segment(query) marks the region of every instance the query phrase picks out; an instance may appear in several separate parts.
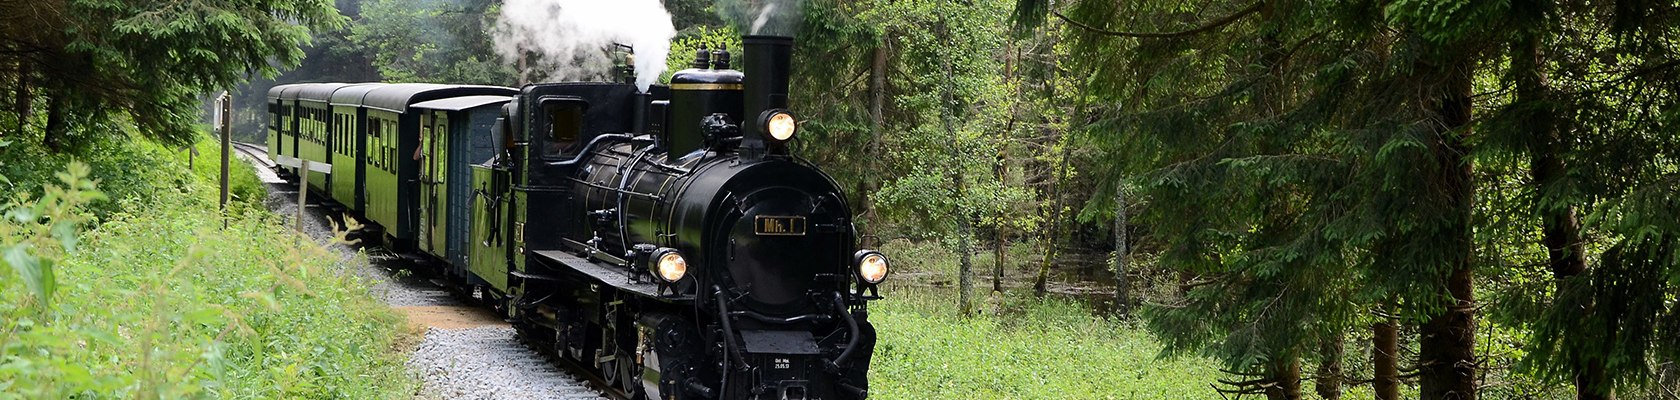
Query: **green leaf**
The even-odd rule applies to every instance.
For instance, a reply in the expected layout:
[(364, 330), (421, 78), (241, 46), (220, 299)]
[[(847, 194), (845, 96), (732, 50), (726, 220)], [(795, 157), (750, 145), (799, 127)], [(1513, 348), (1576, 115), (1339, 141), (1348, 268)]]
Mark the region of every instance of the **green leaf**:
[(60, 242), (64, 251), (69, 252), (74, 252), (78, 239), (78, 234), (75, 224), (70, 222), (59, 222), (53, 225), (51, 232)]
[(49, 306), (56, 284), (52, 269), (52, 261), (29, 254), (27, 245), (19, 245), (11, 247), (4, 252), (4, 259), (21, 278), (30, 291), (39, 301), (43, 307)]

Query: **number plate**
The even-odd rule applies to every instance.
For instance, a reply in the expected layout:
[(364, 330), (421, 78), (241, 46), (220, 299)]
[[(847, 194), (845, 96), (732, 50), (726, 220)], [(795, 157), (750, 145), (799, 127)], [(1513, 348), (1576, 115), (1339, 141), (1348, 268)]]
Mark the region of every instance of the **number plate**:
[(755, 223), (755, 232), (757, 235), (778, 236), (802, 236), (806, 234), (807, 228), (807, 222), (805, 217), (801, 216), (757, 216)]

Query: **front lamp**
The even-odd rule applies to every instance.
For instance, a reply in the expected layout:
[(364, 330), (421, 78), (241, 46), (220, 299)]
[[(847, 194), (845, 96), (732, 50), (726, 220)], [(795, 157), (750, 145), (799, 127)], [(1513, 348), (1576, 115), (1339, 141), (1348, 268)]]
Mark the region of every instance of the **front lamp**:
[(889, 273), (890, 269), (890, 263), (886, 256), (878, 251), (872, 250), (861, 250), (855, 256), (855, 266), (858, 278), (863, 282), (871, 285), (878, 284), (883, 281)]
[(791, 139), (797, 133), (797, 124), (793, 115), (786, 110), (781, 109), (767, 111), (761, 120), (762, 122), (763, 131), (772, 139), (779, 142), (785, 142)]
[(656, 277), (668, 283), (674, 283), (680, 280), (686, 276), (687, 268), (687, 264), (685, 259), (680, 252), (674, 249), (666, 248), (662, 248), (654, 252), (655, 267), (653, 271)]

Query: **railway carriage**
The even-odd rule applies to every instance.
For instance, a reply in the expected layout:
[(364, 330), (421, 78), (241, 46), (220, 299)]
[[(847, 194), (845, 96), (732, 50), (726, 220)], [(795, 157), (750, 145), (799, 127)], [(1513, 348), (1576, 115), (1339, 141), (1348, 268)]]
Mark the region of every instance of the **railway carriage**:
[(415, 104), (410, 107), (420, 114), (421, 125), (419, 191), (418, 205), (420, 210), (417, 237), (420, 250), (445, 262), (444, 271), (452, 278), (477, 284), (484, 284), (468, 272), (468, 241), (472, 215), (472, 202), (475, 196), (472, 186), (468, 185), (472, 176), (470, 164), (494, 157), (492, 129), (498, 119), (501, 107), (510, 100), (511, 96), (477, 95), (439, 99)]
[(588, 369), (623, 396), (638, 399), (861, 399), (867, 397), (868, 369), (876, 337), (866, 309), (890, 269), (884, 253), (858, 247), (847, 197), (832, 178), (788, 150), (799, 126), (787, 100), (791, 38), (747, 36), (742, 70), (732, 70), (728, 52), (699, 51), (692, 68), (674, 73), (670, 85), (639, 91), (628, 68), (622, 82), (536, 84), (519, 89), (435, 84), (289, 85), (271, 90), (271, 158), (302, 155), (334, 164), (333, 173), (309, 185), (364, 217), (375, 236), (362, 236), (401, 254), (414, 254), (457, 291), (476, 294), (511, 320), (522, 338), (542, 351)]
[[(297, 99), (292, 111), (297, 114), (298, 127), (295, 131), (296, 141), (295, 158), (316, 163), (330, 163), (332, 160), (329, 148), (334, 144), (332, 132), (338, 128), (337, 121), (332, 117), (331, 102), (333, 94), (338, 90), (357, 85), (340, 83), (306, 84), (297, 90)], [(321, 172), (308, 172), (308, 189), (325, 195), (330, 193), (332, 175)]]
[(362, 161), (366, 155), (368, 126), (365, 122), (367, 117), (367, 109), (361, 106), (367, 93), (384, 85), (380, 83), (370, 83), (345, 87), (333, 92), (331, 100), (332, 114), (335, 121), (334, 143), (329, 161), (334, 167), (334, 179), (329, 180), (331, 186), (327, 196), (355, 214), (363, 212), (365, 205), (365, 167)]
[(420, 141), (424, 130), (429, 131), (433, 125), (429, 118), (409, 107), (414, 104), (431, 100), (463, 96), (488, 95), (510, 95), (516, 92), (512, 88), (488, 86), (421, 84), (388, 84), (368, 91), (360, 105), (368, 113), (363, 123), (367, 125), (367, 153), (362, 166), (365, 179), (363, 216), (383, 229), (386, 245), (395, 251), (406, 252), (415, 250), (420, 214)]
[[(273, 124), (276, 128), (276, 135), (271, 141), (270, 153), (272, 158), (276, 160), (298, 157), (298, 132), (300, 124), (300, 116), (297, 105), (300, 92), (305, 88), (313, 84), (278, 85), (270, 91), (272, 106), (275, 113), (272, 117)], [(295, 168), (281, 166), (277, 172), (294, 176)]]

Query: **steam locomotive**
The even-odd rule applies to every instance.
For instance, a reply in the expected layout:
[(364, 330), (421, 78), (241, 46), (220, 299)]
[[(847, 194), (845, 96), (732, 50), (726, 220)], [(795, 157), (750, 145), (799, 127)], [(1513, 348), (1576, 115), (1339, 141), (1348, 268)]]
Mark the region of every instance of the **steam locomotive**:
[[(876, 337), (866, 309), (891, 267), (886, 254), (858, 247), (847, 198), (830, 175), (790, 153), (788, 143), (798, 135), (798, 122), (787, 106), (792, 38), (745, 36), (742, 70), (731, 69), (729, 52), (700, 50), (691, 69), (675, 72), (669, 85), (641, 91), (628, 82), (535, 84), (518, 89), (483, 86), (411, 84), (307, 84), (278, 86), (270, 91), (270, 157), (287, 166), (280, 172), (365, 220), (364, 241), (380, 243), (396, 252), (422, 255), (451, 284), (473, 292), (507, 316), (522, 337), (541, 350), (590, 370), (624, 397), (654, 399), (866, 399), (867, 372)], [(304, 167), (311, 163), (333, 165), (327, 173)]]

